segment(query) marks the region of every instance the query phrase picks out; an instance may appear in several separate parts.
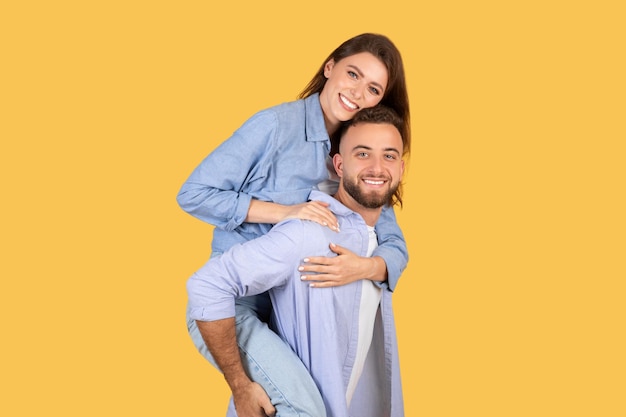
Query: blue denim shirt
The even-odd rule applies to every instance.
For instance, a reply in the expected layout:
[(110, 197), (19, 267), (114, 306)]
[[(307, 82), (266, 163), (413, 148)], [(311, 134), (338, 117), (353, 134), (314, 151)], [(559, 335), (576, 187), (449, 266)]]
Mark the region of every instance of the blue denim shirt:
[[(222, 253), (236, 243), (241, 243), (263, 235), (269, 231), (272, 224), (244, 223), (252, 198), (287, 205), (299, 204), (306, 201), (311, 190), (330, 177), (325, 162), (330, 149), (330, 141), (325, 125), (318, 93), (304, 99), (282, 104), (257, 112), (200, 163), (180, 189), (177, 199), (181, 208), (201, 220), (214, 225), (212, 248), (213, 253)], [(389, 288), (393, 290), (408, 261), (408, 254), (404, 238), (397, 224), (393, 209), (386, 208), (376, 227), (380, 245), (373, 255), (383, 257), (387, 265)]]
[(212, 321), (235, 316), (235, 299), (268, 291), (273, 304), (272, 327), (296, 352), (315, 380), (325, 401), (329, 417), (356, 415), (360, 417), (404, 416), (397, 344), (390, 291), (383, 291), (371, 352), (375, 352), (368, 360), (353, 398), (349, 414), (345, 396), (357, 349), (358, 325), (362, 279), (344, 286), (328, 288), (313, 288), (301, 280), (297, 269), (304, 256), (335, 256), (329, 249), (329, 242), (335, 242), (362, 256), (366, 256), (369, 238), (366, 225), (361, 216), (353, 212), (331, 197), (318, 191), (312, 191), (311, 199), (326, 201), (338, 218), (341, 232), (337, 233), (314, 222), (292, 219), (280, 222), (263, 237), (233, 247), (218, 257), (214, 257), (187, 281), (189, 315), (193, 320)]

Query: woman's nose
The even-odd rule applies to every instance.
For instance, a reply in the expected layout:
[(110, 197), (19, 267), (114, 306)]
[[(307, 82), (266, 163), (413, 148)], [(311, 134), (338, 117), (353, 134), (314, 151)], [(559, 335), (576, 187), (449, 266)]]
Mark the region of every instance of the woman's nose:
[(359, 84), (360, 85), (353, 86), (351, 90), (351, 93), (354, 98), (361, 98), (363, 93), (363, 86)]

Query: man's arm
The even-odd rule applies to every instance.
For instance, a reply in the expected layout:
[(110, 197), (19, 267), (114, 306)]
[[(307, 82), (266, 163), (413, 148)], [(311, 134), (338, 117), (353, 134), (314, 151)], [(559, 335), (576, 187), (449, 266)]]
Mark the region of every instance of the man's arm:
[(203, 321), (196, 321), (199, 330), (208, 348), (223, 374), (232, 392), (236, 410), (239, 417), (257, 417), (274, 416), (275, 410), (266, 393), (260, 385), (250, 380), (243, 367), (236, 340), (235, 318), (225, 319), (207, 322)]
[(242, 363), (236, 338), (235, 317), (235, 299), (244, 296), (259, 294), (275, 286), (282, 285), (286, 280), (291, 279), (300, 258), (299, 242), (302, 235), (302, 222), (298, 220), (290, 220), (277, 225), (268, 234), (240, 245), (236, 245), (221, 255), (213, 258), (187, 281), (187, 288), (189, 299), (189, 316), (196, 321), (199, 330), (206, 345), (225, 378), (232, 391), (238, 417), (253, 417), (273, 415), (274, 409), (266, 393), (260, 385), (250, 380)]

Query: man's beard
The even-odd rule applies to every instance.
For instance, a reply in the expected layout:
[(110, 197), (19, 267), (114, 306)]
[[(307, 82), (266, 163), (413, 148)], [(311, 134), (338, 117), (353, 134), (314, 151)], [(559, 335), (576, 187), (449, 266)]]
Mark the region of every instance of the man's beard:
[[(392, 184), (385, 194), (380, 194), (372, 192), (368, 193), (364, 193), (359, 186), (360, 182), (357, 176), (353, 181), (344, 179), (343, 186), (346, 192), (360, 205), (369, 209), (375, 209), (381, 207), (390, 202), (393, 195), (397, 190), (399, 183)], [(388, 178), (382, 178), (380, 179), (388, 180)]]

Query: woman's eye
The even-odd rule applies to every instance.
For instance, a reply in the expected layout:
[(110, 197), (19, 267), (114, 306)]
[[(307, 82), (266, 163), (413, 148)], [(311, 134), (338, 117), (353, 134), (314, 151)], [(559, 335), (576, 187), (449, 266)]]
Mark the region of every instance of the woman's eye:
[(380, 95), (380, 91), (376, 88), (374, 87), (370, 87), (370, 92), (375, 95)]
[(353, 71), (348, 71), (348, 75), (352, 78), (357, 78), (357, 74)]

